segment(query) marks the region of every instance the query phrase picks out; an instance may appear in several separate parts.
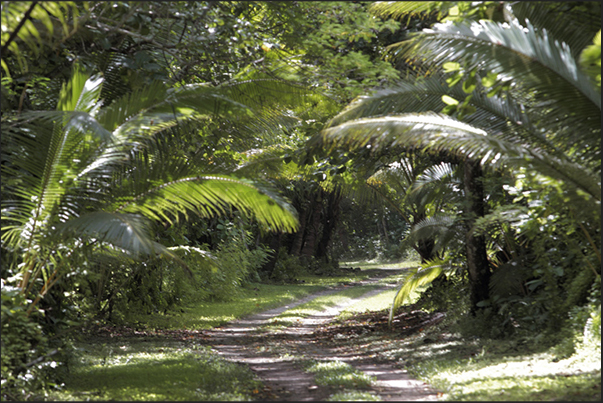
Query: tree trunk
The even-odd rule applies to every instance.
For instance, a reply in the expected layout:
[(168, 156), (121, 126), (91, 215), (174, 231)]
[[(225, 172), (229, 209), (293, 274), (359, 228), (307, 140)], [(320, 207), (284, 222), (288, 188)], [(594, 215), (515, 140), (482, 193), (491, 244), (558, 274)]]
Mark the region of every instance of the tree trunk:
[(415, 249), (419, 254), (421, 258), (422, 265), (433, 258), (433, 249), (435, 245), (435, 240), (431, 239), (422, 239), (417, 242)]
[(303, 244), (303, 241), (307, 226), (308, 214), (308, 210), (311, 206), (302, 201), (299, 213), (299, 220), (300, 226), (297, 232), (293, 236), (293, 240), (289, 251), (290, 255), (295, 256), (299, 256), (301, 252)]
[(321, 239), (317, 247), (316, 257), (323, 260), (328, 263), (329, 262), (328, 255), (328, 250), (333, 232), (336, 227), (338, 221), (340, 208), (339, 208), (342, 198), (342, 194), (338, 186), (335, 190), (328, 195), (328, 202), (327, 204)]
[(310, 211), (309, 224), (306, 228), (306, 233), (304, 237), (304, 243), (301, 251), (300, 256), (305, 257), (309, 257), (314, 256), (317, 241), (320, 231), (320, 225), (322, 209), (322, 199), (323, 189), (318, 188), (310, 206), (311, 210)]
[(478, 303), (489, 298), (489, 283), (491, 274), (487, 257), (485, 237), (481, 236), (475, 236), (471, 230), (477, 218), (485, 216), (485, 208), (483, 190), (483, 173), (478, 161), (466, 160), (464, 170), (464, 184), (467, 207), (466, 220), (466, 233), (465, 237), (466, 245), (467, 264), (470, 283), (470, 298), (471, 306), (470, 310), (473, 315), (478, 309)]
[(283, 241), (283, 234), (279, 232), (279, 233), (270, 235), (270, 240), (267, 246), (275, 252), (270, 256), (268, 260), (262, 267), (259, 271), (272, 274), (278, 257), (278, 253)]

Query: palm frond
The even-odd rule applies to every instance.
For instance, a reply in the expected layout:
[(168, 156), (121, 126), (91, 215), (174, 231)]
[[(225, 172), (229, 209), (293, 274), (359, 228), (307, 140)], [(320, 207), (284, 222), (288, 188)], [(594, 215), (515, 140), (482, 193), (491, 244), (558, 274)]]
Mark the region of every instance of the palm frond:
[[(78, 29), (80, 11), (77, 2), (68, 1), (64, 2), (42, 1), (24, 2), (6, 2), (2, 4), (2, 28), (1, 41), (2, 47), (1, 51), (3, 59), (9, 54), (15, 56), (20, 67), (24, 71), (28, 70), (27, 55), (25, 48), (35, 55), (39, 55), (42, 48), (46, 46), (54, 47), (59, 44), (62, 39), (70, 35)], [(2, 60), (2, 67), (9, 77), (10, 72), (6, 63)], [(61, 32), (55, 34), (55, 25)], [(88, 5), (84, 3), (83, 8), (87, 9)]]
[(482, 217), (480, 217), (475, 221), (471, 230), (475, 233), (476, 236), (485, 235), (491, 227), (497, 227), (504, 223), (511, 224), (515, 224), (520, 223), (528, 218), (527, 214), (528, 210), (525, 206), (512, 204), (514, 205), (507, 205), (499, 206), (489, 213)]
[[(525, 25), (527, 20), (535, 27), (541, 30), (546, 30), (549, 34), (560, 42), (565, 42), (569, 47), (575, 59), (587, 44), (588, 45), (596, 32), (601, 29), (600, 8), (600, 3), (594, 2), (589, 6), (594, 6), (592, 12), (581, 10), (581, 7), (575, 7), (570, 3), (548, 2), (514, 2), (510, 4), (514, 16), (518, 19), (520, 24)], [(595, 9), (597, 4), (599, 5), (598, 10)]]
[(19, 117), (15, 117), (10, 125), (14, 127), (20, 127), (24, 125), (37, 125), (38, 128), (40, 124), (49, 125), (53, 123), (60, 123), (64, 122), (63, 130), (74, 130), (92, 138), (100, 140), (104, 142), (111, 140), (112, 133), (103, 127), (89, 112), (72, 110), (73, 111), (62, 111), (29, 111), (22, 113)]
[(593, 116), (599, 116), (601, 107), (600, 95), (587, 76), (579, 70), (575, 59), (572, 55), (568, 46), (557, 42), (545, 32), (539, 33), (529, 23), (527, 28), (517, 25), (506, 26), (487, 21), (482, 21), (478, 23), (453, 25), (449, 24), (436, 24), (433, 30), (427, 30), (414, 36), (411, 40), (391, 46), (392, 56), (401, 58), (421, 55), (423, 62), (433, 66), (441, 66), (447, 62), (458, 62), (463, 64), (467, 70), (479, 69), (499, 74), (501, 79), (509, 80), (514, 83), (514, 91), (535, 94), (535, 98), (529, 107), (540, 108), (542, 117), (558, 123), (560, 119), (569, 127), (580, 127), (588, 133), (600, 132), (599, 120), (593, 121)]
[(154, 256), (162, 254), (172, 255), (166, 247), (152, 240), (150, 232), (150, 222), (143, 217), (133, 214), (96, 211), (73, 218), (57, 226), (57, 233), (63, 236), (83, 238), (109, 244), (115, 247), (128, 252), (135, 258), (146, 256)]
[(313, 139), (312, 143), (317, 142), (322, 143), (331, 149), (338, 148), (345, 148), (352, 150), (366, 147), (374, 151), (382, 148), (398, 146), (408, 147), (413, 146), (425, 147), (437, 139), (465, 135), (487, 136), (486, 132), (482, 130), (458, 121), (445, 115), (428, 112), (387, 116), (352, 120), (324, 130), (321, 135)]
[(445, 181), (454, 181), (457, 183), (461, 182), (454, 177), (456, 170), (452, 164), (443, 162), (442, 163), (430, 166), (422, 172), (416, 179), (415, 183), (413, 187), (413, 191), (419, 191), (423, 187), (428, 186), (434, 183), (441, 183)]
[(600, 175), (581, 164), (520, 145), (511, 143), (488, 135), (485, 131), (455, 120), (445, 115), (430, 113), (424, 113), (353, 120), (324, 130), (320, 137), (313, 139), (313, 142), (323, 144), (331, 149), (338, 148), (350, 149), (367, 148), (374, 151), (390, 147), (419, 148), (450, 152), (468, 158), (480, 158), (482, 164), (488, 163), (494, 167), (505, 163), (517, 166), (530, 166), (545, 175), (560, 179), (583, 190), (596, 200), (600, 200)]
[(339, 125), (347, 121), (360, 118), (381, 116), (411, 112), (439, 111), (446, 105), (440, 97), (449, 93), (449, 89), (442, 78), (432, 77), (424, 80), (401, 81), (390, 88), (378, 90), (367, 96), (360, 96), (353, 101), (325, 125), (325, 128)]
[(210, 176), (198, 176), (182, 178), (154, 187), (124, 203), (118, 206), (115, 211), (141, 214), (150, 218), (162, 221), (173, 222), (177, 219), (177, 214), (186, 214), (193, 212), (203, 217), (208, 217), (225, 213), (229, 207), (233, 207), (245, 214), (254, 218), (262, 224), (273, 230), (292, 231), (298, 226), (294, 211), (279, 197), (268, 190), (248, 180), (225, 176), (212, 175)]
[(111, 132), (115, 132), (118, 127), (126, 122), (133, 117), (164, 101), (167, 90), (164, 84), (159, 82), (155, 82), (150, 85), (146, 86), (142, 89), (130, 93), (120, 98), (101, 110), (97, 117), (97, 119), (101, 125)]
[(388, 321), (388, 325), (391, 326), (393, 319), (396, 310), (406, 302), (410, 296), (412, 292), (421, 286), (429, 284), (439, 276), (444, 271), (449, 268), (450, 265), (448, 259), (434, 259), (416, 268), (408, 270), (408, 275), (394, 297), (390, 310)]
[(99, 99), (102, 88), (103, 78), (99, 76), (90, 77), (79, 64), (75, 64), (69, 81), (62, 86), (59, 96), (57, 110), (62, 111), (78, 111), (91, 113), (93, 109), (98, 109), (100, 106)]
[[(394, 87), (378, 91), (368, 96), (357, 99), (353, 102), (328, 123), (327, 127), (335, 126), (347, 121), (364, 117), (371, 117), (392, 115), (404, 113), (416, 113), (432, 111), (437, 112), (442, 110), (446, 105), (442, 100), (443, 96), (453, 97), (458, 100), (464, 99), (468, 95), (463, 91), (461, 83), (450, 88), (445, 82), (444, 78), (437, 75), (426, 79), (418, 79), (399, 83)], [(559, 144), (552, 144), (531, 121), (541, 120), (539, 116), (535, 116), (531, 110), (527, 111), (510, 96), (503, 97), (497, 96), (487, 96), (483, 93), (482, 88), (478, 87), (471, 94), (470, 104), (477, 110), (461, 120), (507, 140), (520, 143), (525, 142), (553, 153), (558, 152)]]
[(275, 145), (261, 149), (253, 149), (245, 152), (245, 161), (240, 164), (234, 171), (237, 176), (258, 178), (268, 175), (268, 176), (277, 177), (283, 168), (283, 161), (286, 155), (295, 151), (292, 147), (282, 146)]
[(414, 224), (410, 233), (404, 240), (404, 244), (415, 244), (422, 240), (434, 240), (434, 247), (432, 253), (437, 253), (444, 250), (450, 243), (454, 239), (462, 238), (462, 231), (459, 226), (458, 216), (442, 215), (435, 215), (426, 218)]

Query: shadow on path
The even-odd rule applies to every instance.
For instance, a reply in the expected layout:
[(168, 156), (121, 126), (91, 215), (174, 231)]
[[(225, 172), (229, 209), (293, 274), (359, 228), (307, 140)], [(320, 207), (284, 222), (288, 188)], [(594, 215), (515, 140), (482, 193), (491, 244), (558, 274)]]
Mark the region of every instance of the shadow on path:
[[(266, 386), (260, 397), (264, 400), (297, 401), (325, 401), (338, 390), (330, 387), (315, 385), (312, 374), (304, 372), (294, 358), (321, 360), (339, 360), (347, 363), (377, 379), (371, 389), (385, 401), (404, 401), (437, 400), (437, 392), (425, 384), (410, 377), (404, 369), (396, 368), (392, 363), (376, 361), (359, 349), (353, 353), (340, 351), (336, 342), (329, 345), (318, 342), (314, 334), (321, 326), (331, 321), (350, 305), (394, 287), (390, 285), (370, 291), (359, 297), (350, 299), (337, 305), (326, 307), (322, 312), (301, 319), (292, 326), (276, 331), (262, 328), (270, 323), (271, 319), (285, 311), (320, 297), (341, 291), (345, 288), (340, 286), (314, 294), (287, 305), (239, 319), (221, 327), (203, 332), (209, 336), (206, 340), (218, 354), (231, 361), (246, 364), (259, 376)], [(381, 278), (402, 272), (400, 270), (376, 270), (376, 276), (353, 285), (368, 285), (377, 283)]]

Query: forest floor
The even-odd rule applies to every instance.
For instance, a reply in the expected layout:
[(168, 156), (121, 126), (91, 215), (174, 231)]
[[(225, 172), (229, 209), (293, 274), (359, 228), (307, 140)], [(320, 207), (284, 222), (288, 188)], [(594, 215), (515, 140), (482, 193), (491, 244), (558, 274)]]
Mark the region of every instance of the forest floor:
[[(225, 359), (247, 365), (261, 380), (265, 386), (256, 392), (261, 400), (298, 401), (323, 401), (337, 396), (344, 397), (357, 392), (358, 387), (365, 392), (364, 398), (372, 397), (385, 401), (437, 400), (437, 391), (423, 382), (412, 378), (403, 367), (386, 360), (358, 344), (360, 334), (366, 335), (376, 330), (387, 331), (387, 318), (371, 323), (374, 314), (366, 315), (369, 322), (362, 321), (362, 315), (357, 316), (355, 321), (346, 321), (343, 326), (329, 324), (344, 310), (350, 306), (394, 287), (390, 285), (375, 288), (362, 295), (347, 299), (332, 306), (325, 306), (321, 312), (306, 316), (295, 316), (295, 320), (283, 326), (282, 315), (296, 307), (330, 294), (338, 293), (351, 285), (342, 285), (303, 298), (293, 303), (240, 319), (223, 326), (204, 331), (202, 339)], [(412, 334), (438, 321), (443, 315), (416, 311), (403, 314), (404, 318), (397, 317), (397, 333)], [(354, 287), (375, 284), (382, 278), (396, 274), (399, 270), (375, 269), (370, 278), (355, 284)], [(320, 382), (313, 372), (308, 372), (309, 363), (321, 364), (327, 380)], [(346, 374), (349, 379), (351, 370), (341, 371), (345, 367), (355, 370), (357, 379), (372, 378), (373, 382), (348, 382), (351, 389), (346, 386)]]
[[(63, 386), (42, 400), (77, 401), (85, 400), (196, 401), (237, 400), (290, 401), (339, 401), (352, 400), (415, 401), (419, 400), (486, 401), (601, 401), (600, 342), (582, 345), (575, 353), (562, 355), (543, 344), (520, 338), (492, 339), (464, 336), (459, 332), (456, 316), (422, 310), (416, 303), (399, 307), (391, 329), (388, 325), (388, 308), (402, 279), (406, 277), (408, 264), (342, 271), (335, 277), (321, 276), (322, 286), (317, 286), (310, 278), (291, 285), (255, 284), (233, 303), (204, 304), (183, 309), (180, 314), (148, 315), (145, 320), (129, 326), (101, 326), (86, 330), (78, 342)], [(267, 309), (256, 313), (241, 314), (242, 306), (249, 312)]]

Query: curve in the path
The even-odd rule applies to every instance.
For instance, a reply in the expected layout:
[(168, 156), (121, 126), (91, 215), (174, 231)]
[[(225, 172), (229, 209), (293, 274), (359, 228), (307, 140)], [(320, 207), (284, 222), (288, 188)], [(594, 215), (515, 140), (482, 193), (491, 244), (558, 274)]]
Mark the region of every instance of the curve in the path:
[[(203, 332), (211, 337), (210, 342), (214, 350), (226, 359), (248, 365), (260, 378), (267, 387), (262, 396), (265, 400), (298, 401), (323, 401), (337, 391), (329, 387), (316, 385), (312, 374), (305, 372), (289, 357), (278, 356), (264, 349), (269, 343), (275, 343), (275, 332), (269, 332), (262, 329), (270, 320), (283, 312), (319, 297), (341, 291), (344, 287), (336, 287), (303, 298), (293, 303), (256, 314), (231, 322), (227, 325)], [(306, 358), (320, 360), (339, 360), (347, 363), (377, 379), (372, 389), (385, 401), (404, 401), (437, 400), (437, 393), (426, 384), (411, 377), (404, 369), (396, 368), (390, 363), (376, 362), (358, 352), (358, 354), (342, 354), (332, 348), (313, 343), (311, 334), (321, 325), (330, 322), (347, 307), (361, 300), (385, 291), (394, 286), (384, 286), (326, 309), (318, 314), (304, 318), (294, 325), (277, 332), (279, 341), (290, 344)], [(363, 285), (374, 284), (382, 278), (397, 273), (393, 270), (380, 270), (376, 276), (358, 283)]]

